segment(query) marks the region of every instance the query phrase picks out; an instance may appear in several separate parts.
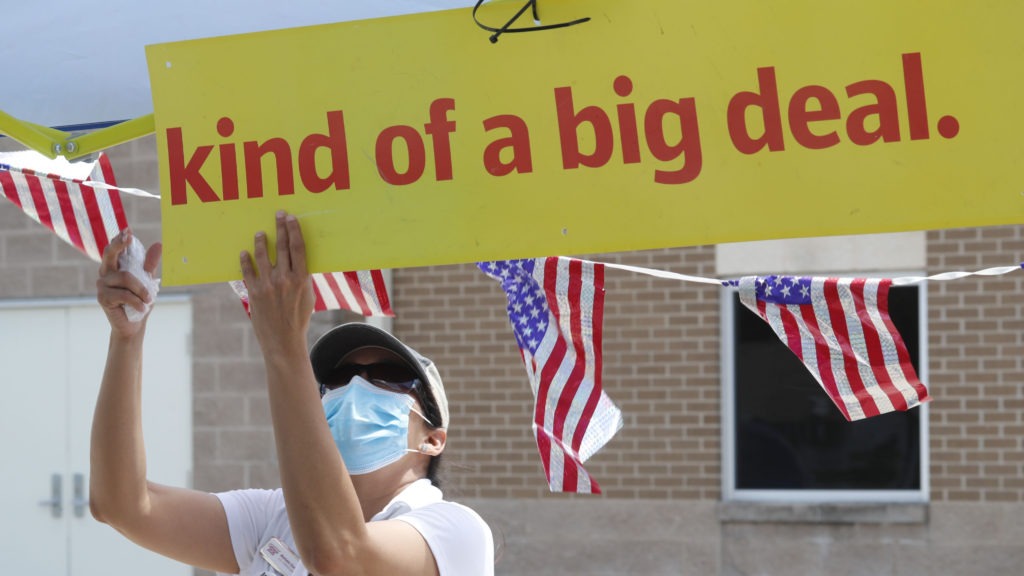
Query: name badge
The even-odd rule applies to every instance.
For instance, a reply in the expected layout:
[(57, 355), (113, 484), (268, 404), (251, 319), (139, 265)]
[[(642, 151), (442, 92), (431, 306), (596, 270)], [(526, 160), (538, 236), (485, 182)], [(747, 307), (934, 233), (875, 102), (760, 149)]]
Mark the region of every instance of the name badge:
[(275, 537), (270, 540), (267, 544), (260, 549), (261, 556), (279, 573), (283, 576), (291, 576), (299, 564), (299, 556), (290, 550), (288, 546)]

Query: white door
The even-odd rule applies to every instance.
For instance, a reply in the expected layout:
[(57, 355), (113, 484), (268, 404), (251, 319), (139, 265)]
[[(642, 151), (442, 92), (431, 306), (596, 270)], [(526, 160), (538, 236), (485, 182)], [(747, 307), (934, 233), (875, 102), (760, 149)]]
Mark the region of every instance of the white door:
[[(0, 468), (0, 554), (5, 572), (82, 576), (141, 574), (163, 576), (192, 574), (190, 568), (137, 547), (109, 527), (93, 520), (88, 510), (89, 440), (92, 416), (106, 354), (109, 329), (103, 313), (94, 301), (0, 305), (0, 440), (6, 443)], [(192, 461), (191, 400), (191, 306), (186, 299), (161, 299), (147, 326), (143, 382), (143, 417), (149, 479), (166, 484), (189, 487)]]

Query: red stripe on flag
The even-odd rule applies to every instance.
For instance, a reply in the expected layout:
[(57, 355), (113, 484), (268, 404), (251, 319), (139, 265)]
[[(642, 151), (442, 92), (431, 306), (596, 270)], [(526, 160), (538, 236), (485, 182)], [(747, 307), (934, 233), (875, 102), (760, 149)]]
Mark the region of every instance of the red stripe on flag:
[(570, 331), (569, 337), (574, 353), (574, 363), (557, 401), (552, 430), (556, 438), (564, 439), (564, 425), (571, 407), (572, 400), (576, 395), (585, 375), (586, 352), (583, 348), (581, 324), (580, 295), (581, 291), (580, 272), (582, 263), (578, 260), (569, 260), (567, 297), (568, 309), (559, 309), (556, 295), (557, 287), (557, 278), (545, 286), (546, 294), (560, 326), (564, 316), (568, 316)]
[(343, 296), (334, 274), (326, 273), (321, 275), (326, 283), (331, 293), (341, 308), (350, 309), (350, 304)]
[[(535, 415), (535, 424), (544, 429), (546, 416), (545, 408), (547, 404), (551, 383), (557, 373), (559, 367), (564, 359), (566, 352), (566, 345), (563, 338), (557, 338), (553, 347), (541, 370), (537, 395)], [(544, 278), (544, 287), (547, 291), (551, 285), (557, 278), (557, 258), (550, 257), (545, 259)], [(548, 305), (554, 314), (557, 314), (557, 302), (553, 303), (549, 301)], [(544, 459), (550, 459), (550, 444), (547, 454), (541, 453)]]
[(48, 228), (52, 231), (54, 230), (52, 219), (47, 202), (38, 177), (30, 174), (26, 170), (26, 179), (37, 215), (39, 222)]
[(858, 364), (850, 343), (849, 333), (846, 322), (846, 313), (842, 306), (839, 294), (837, 279), (827, 279), (824, 284), (824, 294), (834, 333), (842, 351), (842, 358), (845, 374), (852, 391), (860, 404), (866, 417), (878, 415), (880, 411), (865, 386), (861, 378)]
[(95, 191), (91, 187), (84, 185), (80, 185), (81, 195), (88, 217), (88, 219), (98, 253), (101, 254), (108, 242), (107, 232), (103, 220), (102, 213), (99, 207)]
[(20, 208), (22, 208), (20, 197), (17, 187), (10, 172), (6, 170), (0, 170), (0, 187), (7, 198)]
[(381, 269), (375, 269), (370, 271), (377, 300), (380, 308), (383, 315), (388, 316), (394, 316), (394, 312), (391, 308), (386, 284), (383, 277)]
[[(537, 426), (544, 430), (545, 424), (547, 399), (550, 392), (551, 383), (558, 366), (564, 358), (566, 351), (565, 343), (560, 337), (555, 343), (547, 362), (541, 368), (541, 373), (539, 381), (534, 419)], [(545, 460), (550, 459), (550, 452), (541, 452)], [(550, 451), (550, 444), (548, 448)]]
[(913, 388), (917, 394), (920, 402), (926, 402), (930, 400), (926, 386), (919, 380), (904, 341), (892, 321), (888, 311), (888, 297), (892, 279), (885, 279), (879, 284), (878, 307), (887, 330), (893, 341), (896, 348), (899, 364), (906, 380)]
[(572, 450), (579, 455), (582, 442), (602, 394), (602, 341), (604, 286), (604, 264), (593, 264), (593, 270), (594, 279), (593, 284), (594, 292), (592, 310), (592, 332), (594, 375), (594, 384), (577, 424), (571, 444)]
[[(872, 372), (878, 385), (888, 398), (895, 409), (905, 411), (908, 407), (906, 400), (894, 384), (886, 367), (886, 363), (878, 330), (867, 308), (864, 295), (867, 284), (866, 279), (855, 279), (851, 284), (851, 292), (854, 302), (857, 316), (860, 322)], [(879, 310), (882, 315), (886, 314)]]
[(563, 465), (563, 474), (561, 491), (566, 492), (578, 492), (578, 463), (575, 457), (566, 450), (564, 446), (559, 446), (562, 455)]
[(803, 358), (802, 344), (800, 336), (800, 328), (796, 318), (788, 306), (777, 306), (778, 312), (783, 326), (789, 347), (798, 357)]
[(326, 304), (322, 296), (317, 282), (312, 281), (312, 285), (315, 299), (314, 306), (314, 311), (323, 311), (327, 310)]
[[(851, 420), (849, 411), (838, 389), (832, 369), (830, 348), (827, 344), (819, 326), (813, 309), (809, 306), (802, 306), (800, 310), (803, 324), (811, 335), (815, 343), (815, 354), (817, 366), (816, 372), (819, 377), (819, 382), (846, 419)], [(764, 304), (759, 301), (759, 308), (763, 310)]]
[[(564, 445), (565, 423), (579, 389), (585, 379), (587, 354), (584, 348), (582, 329), (582, 314), (580, 298), (582, 287), (581, 278), (582, 262), (574, 259), (568, 261), (567, 311), (553, 306), (560, 325), (563, 314), (569, 314), (570, 337), (574, 352), (574, 364), (557, 400), (556, 409), (552, 428), (556, 438), (563, 443), (561, 447), (565, 453)], [(577, 491), (576, 454), (565, 454), (564, 460), (573, 459), (572, 465), (563, 465), (563, 491), (572, 492)], [(557, 277), (555, 282), (549, 286), (548, 296), (554, 297), (557, 292)]]
[(343, 276), (349, 287), (355, 300), (354, 304), (358, 311), (364, 316), (370, 316), (374, 313), (368, 306), (359, 280), (359, 276), (358, 272), (344, 272)]
[[(560, 363), (560, 359), (564, 353), (563, 345), (560, 338), (556, 341), (548, 360), (540, 366), (541, 370), (537, 376), (539, 384), (535, 404), (536, 407), (534, 417), (535, 424), (543, 429), (546, 414), (545, 411), (551, 378), (556, 371), (555, 366)], [(553, 274), (552, 265), (552, 258), (546, 258), (544, 261), (545, 265), (544, 272), (544, 282), (547, 283), (549, 277)], [(557, 355), (559, 361), (551, 361)]]
[[(125, 229), (128, 225), (120, 194), (117, 190), (107, 190), (114, 213), (118, 231)], [(117, 186), (115, 175), (109, 157), (105, 154), (99, 154), (98, 163), (103, 182), (112, 186)], [(107, 240), (104, 235), (103, 245), (99, 246), (101, 254), (106, 245)]]
[(70, 197), (69, 189), (66, 182), (58, 179), (52, 180), (63, 218), (64, 224), (68, 234), (70, 243), (83, 252), (86, 252)]

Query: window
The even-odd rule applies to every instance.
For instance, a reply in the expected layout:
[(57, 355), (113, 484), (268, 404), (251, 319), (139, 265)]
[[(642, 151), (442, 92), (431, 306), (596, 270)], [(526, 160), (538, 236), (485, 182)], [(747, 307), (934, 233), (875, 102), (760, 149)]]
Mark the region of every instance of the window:
[[(919, 502), (927, 501), (927, 415), (926, 406), (848, 423), (804, 366), (764, 322), (740, 303), (736, 289), (725, 289), (722, 300), (723, 344), (723, 493), (725, 500)], [(925, 292), (918, 286), (893, 287), (890, 292), (890, 316), (904, 340), (919, 376), (925, 383), (926, 333)]]

